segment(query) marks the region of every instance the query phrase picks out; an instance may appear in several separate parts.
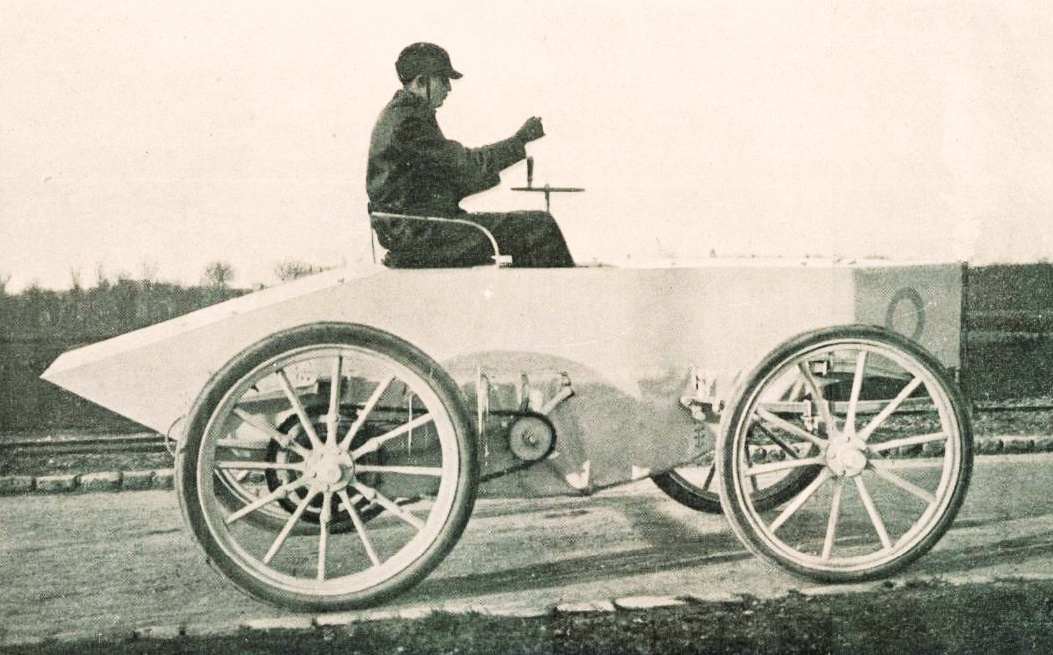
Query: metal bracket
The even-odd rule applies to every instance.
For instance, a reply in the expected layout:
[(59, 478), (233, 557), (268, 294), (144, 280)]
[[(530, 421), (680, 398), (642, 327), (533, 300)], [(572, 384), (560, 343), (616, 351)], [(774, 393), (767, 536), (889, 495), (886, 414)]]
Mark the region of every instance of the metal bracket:
[(717, 384), (715, 378), (705, 370), (692, 367), (690, 389), (694, 393), (680, 397), (680, 404), (690, 411), (694, 419), (701, 422), (714, 423), (720, 421), (720, 414), (724, 407), (724, 401), (717, 399), (716, 388)]
[(370, 212), (371, 220), (403, 220), (434, 223), (436, 224), (461, 225), (477, 230), (483, 234), (490, 243), (493, 253), (492, 257), (497, 267), (511, 266), (513, 257), (500, 253), (497, 241), (491, 232), (481, 225), (469, 220), (454, 218), (412, 215), (384, 212)]

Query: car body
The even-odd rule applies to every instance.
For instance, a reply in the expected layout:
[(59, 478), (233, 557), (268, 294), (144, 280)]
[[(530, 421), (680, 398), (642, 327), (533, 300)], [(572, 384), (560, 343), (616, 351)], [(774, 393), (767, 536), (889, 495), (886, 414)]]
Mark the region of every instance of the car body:
[[(963, 267), (955, 263), (712, 258), (695, 261), (546, 269), (488, 268), (395, 270), (378, 267), (335, 270), (239, 298), (64, 354), (45, 373), (44, 378), (176, 440), (176, 488), (184, 515), (210, 562), (245, 591), (285, 607), (328, 610), (372, 606), (413, 586), (440, 562), (459, 539), (478, 496), (587, 495), (618, 484), (651, 477), (672, 498), (697, 510), (724, 512), (737, 536), (754, 552), (803, 576), (824, 581), (854, 581), (887, 575), (927, 552), (947, 530), (964, 498), (971, 470), (972, 440), (968, 411), (952, 378), (960, 362)], [(929, 458), (919, 466), (911, 459), (923, 449)]]

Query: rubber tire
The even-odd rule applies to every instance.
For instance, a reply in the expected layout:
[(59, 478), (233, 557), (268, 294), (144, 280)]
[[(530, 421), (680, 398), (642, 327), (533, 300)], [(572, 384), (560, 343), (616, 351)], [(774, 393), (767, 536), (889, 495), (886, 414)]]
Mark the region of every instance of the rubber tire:
[[(693, 484), (680, 474), (676, 468), (665, 473), (655, 475), (651, 477), (655, 485), (672, 499), (693, 510), (711, 514), (723, 514), (723, 508), (719, 492), (710, 491)], [(762, 511), (776, 507), (790, 499), (809, 485), (819, 473), (818, 469), (809, 468), (800, 470), (779, 481), (777, 485), (763, 490), (764, 495), (753, 500)], [(714, 472), (714, 478), (719, 484), (719, 479)]]
[(674, 469), (664, 473), (654, 475), (650, 478), (656, 486), (672, 499), (689, 508), (698, 511), (711, 514), (719, 514), (723, 513), (719, 494), (694, 485)]
[[(973, 464), (973, 440), (970, 413), (961, 392), (937, 359), (915, 342), (896, 332), (869, 325), (850, 325), (807, 332), (784, 342), (762, 360), (736, 392), (729, 406), (730, 411), (718, 437), (717, 458), (724, 512), (735, 534), (748, 549), (760, 557), (802, 577), (822, 582), (839, 583), (857, 582), (883, 578), (905, 567), (929, 551), (950, 528), (966, 496)], [(756, 534), (743, 506), (743, 500), (736, 487), (732, 466), (736, 457), (734, 436), (752, 397), (770, 374), (803, 351), (817, 347), (824, 343), (843, 340), (876, 341), (898, 349), (913, 359), (934, 378), (948, 398), (953, 419), (957, 423), (961, 461), (948, 503), (937, 521), (921, 539), (905, 553), (886, 563), (860, 570), (820, 570), (799, 564), (780, 555)]]
[[(203, 549), (210, 564), (239, 588), (255, 598), (286, 608), (311, 611), (337, 611), (375, 606), (415, 585), (440, 563), (457, 542), (473, 510), (478, 482), (478, 460), (471, 424), (456, 385), (446, 372), (426, 354), (410, 344), (388, 333), (364, 326), (344, 323), (316, 323), (289, 329), (269, 336), (244, 350), (215, 374), (202, 390), (189, 415), (184, 446), (176, 466), (176, 487), (182, 511), (198, 543)], [(425, 380), (442, 402), (454, 426), (460, 463), (453, 504), (445, 523), (426, 551), (395, 575), (375, 586), (349, 594), (323, 596), (300, 593), (268, 585), (243, 569), (222, 549), (208, 528), (198, 491), (196, 470), (205, 430), (213, 413), (227, 392), (245, 376), (262, 364), (292, 350), (319, 344), (364, 346), (395, 360)]]

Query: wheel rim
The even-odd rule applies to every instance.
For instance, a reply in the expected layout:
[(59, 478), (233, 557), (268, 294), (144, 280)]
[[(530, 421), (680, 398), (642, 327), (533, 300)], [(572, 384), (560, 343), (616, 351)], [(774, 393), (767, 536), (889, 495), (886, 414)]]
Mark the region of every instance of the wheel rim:
[[(947, 528), (945, 516), (959, 497), (958, 490), (966, 460), (962, 429), (951, 394), (932, 369), (899, 347), (881, 340), (857, 338), (825, 341), (794, 353), (772, 367), (744, 400), (744, 410), (736, 413), (730, 457), (724, 460), (731, 470), (724, 477), (738, 516), (745, 522), (765, 554), (795, 569), (818, 572), (866, 572), (893, 565), (929, 546), (926, 538)], [(790, 475), (807, 467), (819, 472), (809, 484), (772, 508), (756, 501), (755, 480)], [(787, 385), (804, 383), (808, 395), (806, 402), (788, 403), (778, 401)]]
[[(456, 429), (450, 413), (429, 381), (397, 360), (375, 350), (345, 345), (318, 344), (286, 352), (256, 367), (237, 381), (221, 399), (204, 430), (195, 473), (200, 509), (214, 542), (235, 565), (264, 586), (318, 598), (353, 594), (379, 586), (423, 561), (455, 510), (460, 466)], [(306, 439), (290, 437), (277, 427), (293, 416)], [(326, 413), (319, 425), (306, 408), (310, 401), (323, 401)], [(263, 482), (268, 471), (281, 475), (277, 490)], [(237, 494), (229, 494), (228, 481), (238, 477)], [(340, 520), (353, 524), (351, 530), (334, 531)], [(265, 456), (278, 443), (282, 457)], [(354, 421), (345, 420), (348, 406), (354, 409)], [(251, 520), (256, 514), (271, 517), (269, 521)], [(216, 496), (216, 483), (227, 493)]]

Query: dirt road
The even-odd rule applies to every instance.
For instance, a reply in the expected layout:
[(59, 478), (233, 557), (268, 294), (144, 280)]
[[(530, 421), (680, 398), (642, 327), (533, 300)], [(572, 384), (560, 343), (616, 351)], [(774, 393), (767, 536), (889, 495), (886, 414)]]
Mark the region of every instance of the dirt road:
[[(679, 506), (646, 481), (588, 498), (480, 501), (461, 541), (443, 564), (417, 587), (387, 606), (391, 609), (419, 607), (454, 610), (472, 606), (509, 609), (542, 607), (640, 595), (687, 595), (752, 594), (764, 597), (814, 585), (767, 566), (743, 550), (721, 517), (696, 513)], [(185, 526), (172, 491), (0, 497), (0, 643), (52, 636), (128, 634), (143, 626), (222, 625), (253, 619), (294, 616), (244, 596), (209, 568)], [(1040, 574), (1053, 576), (1053, 455), (979, 457), (967, 501), (955, 525), (934, 550), (903, 573), (906, 578), (989, 576), (1001, 578)]]

